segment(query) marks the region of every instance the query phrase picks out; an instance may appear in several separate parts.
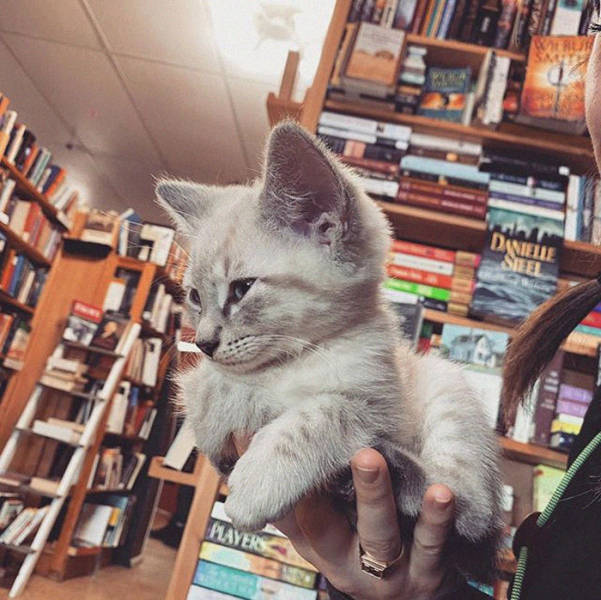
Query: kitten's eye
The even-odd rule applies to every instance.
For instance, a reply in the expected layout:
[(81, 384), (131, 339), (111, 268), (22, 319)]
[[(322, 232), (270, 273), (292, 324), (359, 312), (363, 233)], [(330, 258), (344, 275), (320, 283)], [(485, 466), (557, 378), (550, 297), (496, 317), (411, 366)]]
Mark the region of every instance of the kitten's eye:
[(188, 297), (191, 303), (197, 306), (200, 306), (201, 302), (200, 296), (198, 291), (194, 288), (191, 288), (188, 293)]
[(247, 278), (234, 281), (231, 285), (231, 297), (237, 301), (241, 300), (252, 286), (256, 279), (252, 278)]

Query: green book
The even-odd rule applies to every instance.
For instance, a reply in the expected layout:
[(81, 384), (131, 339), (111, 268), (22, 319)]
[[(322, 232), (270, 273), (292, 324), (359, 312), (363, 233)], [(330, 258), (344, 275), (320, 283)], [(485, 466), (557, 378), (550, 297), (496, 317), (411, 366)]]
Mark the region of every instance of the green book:
[(579, 324), (573, 331), (591, 335), (593, 335), (599, 337), (601, 337), (601, 329), (598, 328)]
[(451, 295), (451, 291), (446, 289), (436, 287), (392, 278), (388, 278), (384, 286), (390, 289), (402, 291), (426, 297), (427, 298), (448, 302)]

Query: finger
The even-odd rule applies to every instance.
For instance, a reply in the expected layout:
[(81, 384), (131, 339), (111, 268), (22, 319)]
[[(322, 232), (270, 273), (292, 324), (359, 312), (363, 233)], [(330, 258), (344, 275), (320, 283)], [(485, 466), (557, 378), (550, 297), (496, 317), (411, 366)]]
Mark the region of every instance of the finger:
[(426, 492), (422, 506), (422, 510), (414, 531), (414, 538), (410, 558), (410, 574), (417, 579), (427, 579), (440, 575), (442, 558), (445, 543), (454, 518), (454, 498), (450, 489), (443, 485), (432, 485)]
[(376, 559), (384, 561), (391, 561), (397, 558), (401, 549), (401, 543), (398, 524), (396, 504), (394, 499), (390, 477), (386, 462), (382, 455), (372, 449), (360, 450), (353, 458), (351, 464), (357, 500), (357, 529), (362, 548)]
[(339, 564), (345, 561), (354, 535), (345, 516), (335, 510), (330, 499), (322, 495), (309, 495), (301, 500), (297, 505), (295, 510), (297, 523), (307, 541), (316, 555), (333, 565)]

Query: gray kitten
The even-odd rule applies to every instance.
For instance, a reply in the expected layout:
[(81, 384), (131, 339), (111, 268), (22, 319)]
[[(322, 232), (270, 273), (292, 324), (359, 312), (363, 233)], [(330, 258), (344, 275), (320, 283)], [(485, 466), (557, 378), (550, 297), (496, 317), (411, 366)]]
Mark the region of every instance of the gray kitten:
[[(263, 178), (248, 186), (213, 187), (182, 181), (161, 180), (157, 186), (157, 197), (188, 241), (190, 257), (184, 281), (188, 308), (196, 330), (196, 342), (209, 358), (180, 377), (182, 395), (199, 448), (228, 479), (230, 492), (225, 507), (237, 529), (256, 530), (286, 514), (299, 499), (316, 488), (348, 492), (350, 458), (361, 448), (375, 447), (384, 454), (392, 472), (404, 537), (409, 538), (427, 486), (433, 483), (446, 483), (456, 495), (455, 535), (451, 536), (449, 552), (454, 563), (463, 571), (483, 578), (491, 573), (500, 522), (500, 482), (495, 438), (481, 406), (458, 367), (435, 356), (417, 356), (400, 340), (398, 325), (381, 292), (391, 235), (384, 215), (353, 178), (320, 143), (294, 123), (278, 125), (269, 138)], [(232, 432), (255, 434), (247, 451), (238, 461), (232, 443)]]

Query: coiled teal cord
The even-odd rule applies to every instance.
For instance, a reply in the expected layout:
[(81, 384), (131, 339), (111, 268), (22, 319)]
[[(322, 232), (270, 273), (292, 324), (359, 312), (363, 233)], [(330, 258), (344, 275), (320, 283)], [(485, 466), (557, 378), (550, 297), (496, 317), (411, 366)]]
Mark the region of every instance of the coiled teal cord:
[[(537, 518), (536, 525), (540, 527), (544, 526), (550, 518), (568, 486), (580, 468), (601, 443), (601, 432), (599, 432), (588, 444), (577, 457), (564, 475), (562, 479), (542, 513)], [(511, 600), (520, 600), (523, 583), (526, 572), (528, 548), (524, 545), (520, 550), (516, 572), (514, 577)]]

